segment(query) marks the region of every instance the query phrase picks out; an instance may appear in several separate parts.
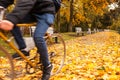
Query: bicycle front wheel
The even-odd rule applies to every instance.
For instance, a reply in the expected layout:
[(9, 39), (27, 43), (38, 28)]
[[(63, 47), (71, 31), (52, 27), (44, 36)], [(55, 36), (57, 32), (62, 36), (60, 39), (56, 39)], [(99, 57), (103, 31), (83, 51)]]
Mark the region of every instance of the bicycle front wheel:
[(63, 39), (60, 35), (61, 34), (54, 34), (50, 36), (46, 41), (48, 49), (49, 56), (50, 60), (53, 65), (53, 67), (52, 74), (50, 75), (54, 75), (58, 73), (59, 73), (62, 68), (63, 67), (66, 55), (66, 48), (65, 43)]
[(14, 80), (15, 76), (14, 70), (14, 66), (11, 55), (9, 54), (5, 48), (0, 45), (0, 51), (2, 51), (5, 55), (7, 57), (1, 57), (0, 61), (1, 59), (0, 70), (1, 75), (2, 73), (3, 78), (0, 78), (0, 80), (5, 80), (3, 79), (7, 80), (6, 79)]

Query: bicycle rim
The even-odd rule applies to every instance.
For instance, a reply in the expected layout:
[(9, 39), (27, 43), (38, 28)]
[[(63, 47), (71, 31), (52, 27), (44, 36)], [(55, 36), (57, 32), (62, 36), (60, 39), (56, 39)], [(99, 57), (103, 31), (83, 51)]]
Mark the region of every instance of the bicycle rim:
[[(11, 55), (9, 54), (5, 48), (0, 45), (0, 51), (2, 51), (5, 55), (6, 57), (4, 59), (4, 56), (1, 60), (2, 63), (0, 64), (1, 66), (0, 65), (0, 70), (4, 76), (3, 79), (4, 80), (5, 77), (5, 79), (8, 78), (6, 79), (14, 80), (15, 76), (14, 70), (14, 66)], [(2, 79), (2, 78), (1, 77), (1, 79)]]
[(53, 64), (53, 69), (51, 75), (52, 76), (58, 73), (59, 73), (62, 68), (63, 67), (66, 55), (66, 48), (65, 43), (62, 37), (58, 34), (55, 34), (51, 36), (51, 37), (46, 40), (47, 45), (48, 49), (48, 51), (51, 63)]

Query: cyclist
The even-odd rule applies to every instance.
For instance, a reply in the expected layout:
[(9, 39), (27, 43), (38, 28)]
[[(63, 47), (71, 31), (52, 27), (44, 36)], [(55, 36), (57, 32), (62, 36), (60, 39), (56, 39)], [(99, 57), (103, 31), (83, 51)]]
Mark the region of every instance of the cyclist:
[[(52, 65), (49, 60), (48, 57), (48, 53), (44, 38), (43, 38), (48, 28), (48, 27), (52, 25), (54, 21), (55, 12), (55, 8), (54, 4), (52, 0), (15, 0), (16, 2), (14, 9), (10, 12), (11, 13), (6, 14), (5, 19), (0, 21), (0, 29), (6, 30), (10, 30), (15, 38), (16, 41), (19, 47), (19, 48), (26, 56), (29, 55), (27, 51), (25, 51), (26, 45), (21, 34), (19, 27), (15, 26), (17, 25), (15, 24), (22, 23), (37, 22), (36, 29), (34, 33), (34, 36), (33, 36), (35, 44), (38, 50), (39, 55), (40, 53), (40, 57), (43, 67), (43, 71), (42, 80), (49, 80), (51, 71), (53, 66)], [(0, 0), (0, 6), (4, 8), (7, 8), (9, 5), (14, 4), (14, 0)], [(19, 55), (14, 53), (13, 58), (19, 57)]]

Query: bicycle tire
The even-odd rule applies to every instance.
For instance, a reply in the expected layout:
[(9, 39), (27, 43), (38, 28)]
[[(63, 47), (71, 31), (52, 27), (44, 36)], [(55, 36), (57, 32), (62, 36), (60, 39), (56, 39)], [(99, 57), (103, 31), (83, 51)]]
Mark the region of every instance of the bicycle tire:
[(8, 61), (6, 62), (9, 62), (10, 70), (8, 67), (7, 70), (4, 72), (6, 72), (6, 76), (10, 76), (8, 77), (12, 80), (14, 80), (15, 76), (14, 69), (14, 65), (12, 60), (13, 60), (11, 56), (5, 48), (0, 45), (0, 49), (5, 55)]
[(50, 60), (53, 65), (53, 69), (51, 73), (51, 76), (58, 74), (61, 70), (64, 65), (66, 54), (66, 47), (64, 39), (62, 38), (60, 34), (52, 34), (51, 36), (46, 39), (47, 49), (48, 47), (48, 52)]

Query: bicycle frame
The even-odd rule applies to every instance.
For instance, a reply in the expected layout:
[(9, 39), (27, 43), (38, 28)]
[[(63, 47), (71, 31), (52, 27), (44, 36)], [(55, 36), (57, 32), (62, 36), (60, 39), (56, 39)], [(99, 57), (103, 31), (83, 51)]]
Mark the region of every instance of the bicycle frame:
[[(33, 63), (27, 59), (27, 57), (18, 49), (17, 48), (11, 41), (10, 43), (10, 41), (1, 31), (0, 33), (0, 37), (13, 49), (26, 61), (28, 62), (28, 64), (34, 68), (37, 67), (33, 64), (35, 63)], [(31, 26), (35, 26), (37, 24), (35, 23), (30, 23), (26, 24), (17, 24), (17, 26), (22, 27), (23, 26), (27, 27)]]
[[(5, 42), (13, 49), (26, 61), (27, 61), (30, 66), (34, 68), (37, 66), (33, 64), (35, 63), (33, 63), (29, 60), (28, 59), (19, 49), (15, 46), (13, 42), (12, 42), (1, 32), (0, 31), (0, 36), (4, 41)], [(23, 26), (27, 27), (31, 26), (35, 26), (37, 24), (35, 23), (26, 23), (28, 24), (24, 23), (22, 24), (17, 24), (17, 26), (22, 27)], [(50, 36), (46, 33), (48, 36), (46, 37), (48, 37)]]
[(18, 50), (12, 42), (10, 42), (8, 38), (1, 32), (0, 31), (0, 36), (4, 41), (5, 42), (13, 49), (25, 60), (31, 65), (29, 66), (33, 66), (31, 67), (35, 68), (35, 66), (32, 62), (28, 60), (26, 56), (19, 50)]

